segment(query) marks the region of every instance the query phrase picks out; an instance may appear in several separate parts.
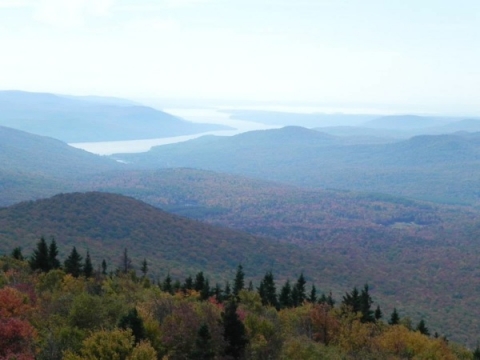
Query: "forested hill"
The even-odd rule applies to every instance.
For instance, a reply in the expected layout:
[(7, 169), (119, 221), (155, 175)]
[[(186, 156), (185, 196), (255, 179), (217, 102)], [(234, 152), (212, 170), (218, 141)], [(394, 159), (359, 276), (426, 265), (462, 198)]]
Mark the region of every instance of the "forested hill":
[(142, 259), (147, 258), (151, 265), (152, 273), (165, 275), (168, 271), (174, 274), (181, 270), (188, 272), (204, 269), (220, 278), (241, 262), (254, 275), (259, 276), (269, 269), (274, 269), (281, 277), (288, 273), (296, 273), (304, 269), (310, 274), (317, 274), (315, 259), (307, 254), (302, 253), (296, 246), (284, 244), (268, 239), (259, 238), (239, 232), (202, 223), (165, 212), (137, 200), (120, 195), (94, 192), (82, 193), (60, 194), (48, 199), (22, 203), (5, 208), (0, 208), (0, 250), (7, 254), (13, 247), (22, 246), (26, 252), (30, 251), (42, 235), (55, 238), (62, 253), (70, 249), (73, 244), (80, 250), (85, 252), (88, 248), (99, 266), (100, 256), (106, 257), (111, 266), (116, 267), (124, 249), (127, 248), (138, 267)]
[(128, 161), (131, 166), (155, 168), (168, 167), (188, 167), (233, 173), (302, 186), (342, 189), (384, 193), (411, 197), (433, 201), (480, 205), (480, 195), (477, 191), (480, 177), (480, 133), (461, 133), (449, 135), (421, 136), (395, 143), (381, 144), (345, 145), (340, 138), (310, 130), (293, 127), (287, 127), (282, 129), (258, 131), (243, 134), (228, 138), (211, 137), (182, 143), (156, 147), (147, 153), (133, 154), (117, 154), (114, 158)]
[(167, 113), (126, 100), (97, 97), (84, 97), (64, 96), (45, 93), (34, 93), (18, 91), (0, 91), (0, 125), (6, 126), (40, 135), (49, 136), (67, 142), (81, 142), (133, 140), (186, 135), (215, 130), (228, 129), (224, 126), (209, 124), (192, 123)]

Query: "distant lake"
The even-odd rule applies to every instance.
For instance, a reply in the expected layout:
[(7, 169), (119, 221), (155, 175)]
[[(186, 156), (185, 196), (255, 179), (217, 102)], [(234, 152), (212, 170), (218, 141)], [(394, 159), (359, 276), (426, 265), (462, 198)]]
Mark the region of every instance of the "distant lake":
[(101, 155), (109, 155), (117, 153), (135, 153), (148, 151), (154, 146), (183, 142), (207, 135), (226, 136), (231, 136), (248, 131), (270, 129), (276, 127), (248, 121), (236, 120), (231, 119), (228, 113), (218, 111), (214, 109), (161, 109), (164, 111), (171, 114), (192, 122), (227, 125), (237, 130), (229, 130), (215, 131), (196, 134), (183, 136), (170, 137), (150, 139), (122, 141), (73, 143), (68, 145)]

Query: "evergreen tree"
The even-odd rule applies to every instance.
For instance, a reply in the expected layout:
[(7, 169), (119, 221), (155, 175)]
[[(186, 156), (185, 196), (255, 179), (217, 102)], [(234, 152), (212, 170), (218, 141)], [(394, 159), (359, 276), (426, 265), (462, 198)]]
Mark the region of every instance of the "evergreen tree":
[(125, 274), (132, 270), (132, 261), (128, 255), (128, 253), (127, 248), (125, 248), (123, 254), (121, 262), (121, 271)]
[(301, 274), (297, 280), (297, 281), (292, 290), (292, 296), (293, 306), (296, 307), (302, 305), (306, 299), (306, 288), (305, 290), (306, 281), (302, 272)]
[(383, 314), (381, 310), (379, 305), (378, 304), (374, 314), (375, 320), (378, 321), (383, 317)]
[(43, 272), (47, 272), (50, 270), (49, 253), (48, 247), (44, 237), (42, 236), (40, 240), (37, 244), (37, 248), (34, 251), (29, 262), (32, 270), (39, 270)]
[(287, 280), (283, 287), (282, 287), (279, 298), (279, 303), (281, 308), (289, 308), (293, 306), (292, 293), (291, 285), (289, 280)]
[(19, 260), (23, 261), (24, 259), (24, 257), (22, 253), (22, 249), (21, 247), (18, 247), (14, 248), (11, 254), (11, 257), (17, 260)]
[(313, 284), (311, 290), (308, 300), (311, 303), (316, 303), (317, 301), (317, 293), (316, 288)]
[(247, 342), (246, 330), (244, 325), (238, 316), (237, 311), (237, 305), (235, 301), (230, 301), (226, 304), (224, 313), (222, 313), (223, 326), (224, 330), (224, 339), (226, 343), (225, 352), (225, 356), (230, 356), (234, 359), (239, 359), (243, 358), (244, 353)]
[(254, 289), (253, 282), (251, 281), (249, 281), (248, 289), (246, 290), (250, 291), (254, 291)]
[(238, 265), (233, 287), (233, 295), (237, 297), (240, 292), (240, 291), (244, 289), (244, 274), (242, 265)]
[(49, 246), (48, 257), (49, 265), (50, 269), (57, 269), (61, 266), (60, 262), (57, 258), (58, 254), (58, 250), (55, 239), (53, 237)]
[(391, 315), (389, 322), (390, 325), (398, 325), (400, 322), (400, 318), (396, 308), (395, 307)]
[(85, 261), (83, 268), (83, 272), (85, 277), (88, 278), (92, 277), (93, 273), (93, 267), (88, 249), (87, 251)]
[(203, 289), (205, 285), (205, 278), (203, 272), (198, 272), (195, 278), (195, 281), (193, 285), (193, 289), (196, 291), (201, 292)]
[(221, 288), (220, 284), (216, 283), (216, 285), (213, 291), (213, 295), (214, 295), (217, 302), (222, 302), (223, 300), (222, 288)]
[(148, 264), (146, 258), (144, 258), (143, 262), (142, 260), (141, 268), (141, 272), (144, 278), (145, 278), (148, 272)]
[(278, 308), (278, 301), (276, 292), (276, 288), (273, 275), (271, 271), (268, 271), (261, 282), (258, 291), (260, 296), (262, 300), (262, 305), (269, 305)]
[(194, 360), (213, 360), (215, 357), (215, 352), (213, 346), (212, 336), (211, 335), (207, 324), (203, 324), (198, 330), (197, 337), (195, 343), (195, 347), (189, 359)]
[(102, 270), (102, 274), (105, 275), (107, 274), (107, 264), (105, 259), (103, 259), (101, 264)]
[(172, 281), (170, 274), (168, 272), (167, 276), (163, 282), (161, 289), (165, 292), (169, 292), (167, 293), (173, 294), (173, 290)]
[(355, 286), (351, 293), (346, 293), (346, 294), (343, 298), (342, 304), (346, 305), (350, 308), (352, 312), (356, 313), (361, 311), (361, 304), (360, 295), (358, 290)]
[(206, 279), (203, 287), (201, 290), (200, 295), (202, 300), (205, 300), (209, 298), (211, 294), (211, 290), (210, 288), (209, 281), (210, 280)]
[(480, 360), (480, 347), (477, 343), (477, 345), (473, 353), (473, 360)]
[(373, 302), (371, 297), (369, 294), (369, 289), (368, 284), (365, 284), (364, 287), (361, 292), (360, 297), (360, 311), (362, 315), (361, 321), (365, 323), (368, 322), (373, 322), (375, 321), (374, 312), (371, 308)]
[(182, 290), (185, 294), (188, 290), (192, 290), (194, 286), (192, 277), (190, 276), (188, 276), (185, 280), (184, 284), (182, 286)]
[(231, 293), (231, 288), (229, 283), (227, 280), (224, 291), (223, 292), (223, 301), (230, 300), (232, 294)]
[(75, 246), (74, 246), (70, 254), (67, 258), (64, 263), (65, 273), (70, 274), (75, 277), (79, 277), (82, 273), (83, 268), (82, 263), (82, 258), (78, 252), (77, 251)]
[(418, 331), (422, 334), (427, 336), (430, 335), (429, 330), (426, 326), (425, 321), (422, 319), (421, 319), (416, 328), (416, 331)]
[(143, 319), (139, 316), (136, 308), (133, 308), (125, 315), (120, 319), (119, 323), (119, 327), (125, 329), (131, 329), (135, 339), (135, 342), (138, 343), (146, 337), (145, 329)]

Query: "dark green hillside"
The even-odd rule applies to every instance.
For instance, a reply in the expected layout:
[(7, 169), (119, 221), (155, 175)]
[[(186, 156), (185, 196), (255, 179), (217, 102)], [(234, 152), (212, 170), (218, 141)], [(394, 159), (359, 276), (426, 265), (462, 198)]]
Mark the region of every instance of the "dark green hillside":
[[(321, 289), (338, 289), (338, 286), (348, 287), (368, 281), (377, 291), (380, 298), (415, 316), (428, 318), (428, 322), (449, 336), (455, 334), (457, 340), (469, 338), (469, 330), (480, 331), (480, 323), (477, 319), (480, 295), (480, 268), (478, 264), (478, 245), (475, 240), (480, 234), (475, 228), (480, 219), (478, 212), (465, 209), (419, 202), (391, 196), (337, 191), (308, 190), (230, 175), (191, 169), (166, 169), (155, 171), (143, 171), (95, 176), (90, 186), (106, 191), (113, 191), (130, 195), (169, 211), (262, 236), (268, 236), (299, 245), (315, 258), (321, 270), (321, 278), (316, 281)], [(448, 309), (448, 313), (433, 311), (435, 307)], [(459, 335), (458, 328), (470, 329)]]
[(209, 131), (226, 129), (226, 127), (217, 125), (192, 123), (158, 110), (119, 99), (95, 97), (80, 97), (66, 96), (43, 93), (32, 93), (17, 91), (0, 91), (0, 125), (11, 127), (16, 129), (59, 139), (66, 142), (89, 142), (100, 141), (133, 140), (194, 134)]
[(218, 277), (226, 275), (241, 262), (245, 268), (259, 276), (269, 269), (273, 269), (280, 274), (295, 273), (304, 268), (310, 274), (315, 274), (317, 265), (313, 258), (304, 254), (295, 246), (255, 237), (243, 233), (209, 225), (167, 213), (137, 200), (119, 195), (94, 192), (82, 193), (60, 194), (48, 199), (22, 203), (6, 208), (0, 208), (0, 251), (5, 253), (17, 246), (22, 246), (28, 254), (41, 236), (54, 236), (60, 248), (62, 256), (74, 245), (84, 253), (88, 248), (98, 267), (101, 260), (100, 256), (105, 256), (112, 269), (118, 265), (124, 248), (127, 248), (136, 266), (145, 258), (149, 260), (151, 273), (164, 276), (168, 271), (178, 275), (179, 269), (190, 271), (207, 270)]
[(281, 129), (258, 131), (243, 134), (228, 138), (211, 137), (182, 143), (156, 147), (147, 153), (135, 154), (117, 154), (114, 158), (125, 160), (133, 166), (148, 168), (187, 167), (231, 173), (307, 187), (342, 189), (391, 194), (433, 201), (462, 204), (480, 205), (480, 194), (477, 190), (480, 186), (480, 134), (457, 133), (449, 135), (421, 136), (399, 142), (384, 144), (345, 145), (339, 138), (312, 130), (290, 127)]

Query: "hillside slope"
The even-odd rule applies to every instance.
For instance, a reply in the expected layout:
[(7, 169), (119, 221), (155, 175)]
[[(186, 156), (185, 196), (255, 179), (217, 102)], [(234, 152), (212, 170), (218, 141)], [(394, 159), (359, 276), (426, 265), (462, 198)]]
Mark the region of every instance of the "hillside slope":
[(477, 190), (480, 185), (480, 133), (461, 133), (448, 135), (420, 136), (394, 143), (345, 145), (343, 141), (337, 137), (312, 130), (290, 127), (273, 130), (255, 131), (227, 138), (209, 137), (183, 143), (156, 147), (147, 153), (131, 154), (116, 154), (113, 158), (125, 160), (133, 167), (153, 168), (178, 167), (188, 167), (236, 174), (292, 184), (298, 186), (330, 188), (384, 193), (412, 197), (425, 200), (454, 203), (480, 205), (480, 194)]
[(201, 269), (215, 275), (217, 279), (231, 273), (240, 262), (253, 276), (261, 276), (270, 268), (282, 275), (296, 273), (304, 269), (310, 274), (314, 275), (316, 265), (313, 258), (306, 256), (295, 246), (255, 237), (244, 233), (210, 225), (167, 213), (137, 200), (120, 195), (95, 192), (60, 194), (48, 199), (22, 203), (5, 208), (0, 208), (0, 252), (7, 253), (17, 246), (22, 246), (28, 254), (42, 235), (55, 238), (60, 248), (62, 257), (75, 245), (83, 254), (88, 248), (98, 267), (102, 257), (106, 257), (112, 271), (119, 263), (124, 248), (127, 248), (137, 267), (145, 257), (150, 263), (151, 274), (164, 276), (169, 272), (177, 275), (186, 275), (184, 271), (193, 272)]
[(78, 97), (57, 95), (45, 93), (33, 93), (18, 91), (0, 91), (0, 125), (11, 127), (16, 129), (59, 139), (66, 142), (85, 142), (131, 140), (145, 139), (186, 135), (228, 128), (220, 125), (192, 123), (167, 113), (155, 109), (130, 102), (126, 100), (96, 97)]

